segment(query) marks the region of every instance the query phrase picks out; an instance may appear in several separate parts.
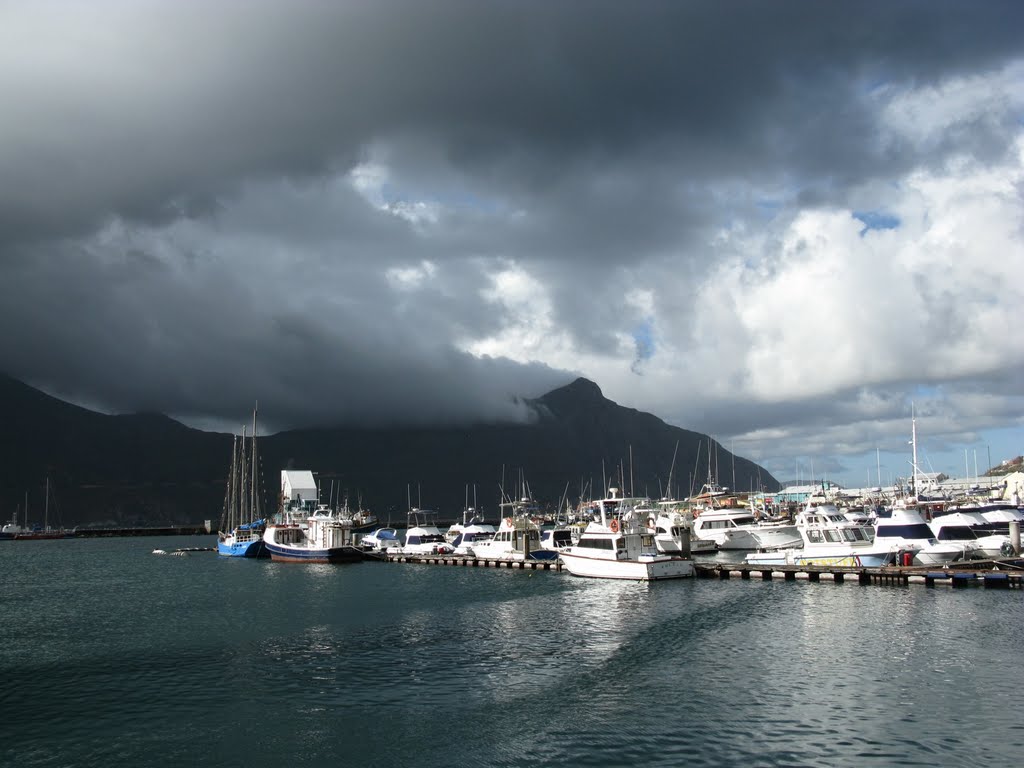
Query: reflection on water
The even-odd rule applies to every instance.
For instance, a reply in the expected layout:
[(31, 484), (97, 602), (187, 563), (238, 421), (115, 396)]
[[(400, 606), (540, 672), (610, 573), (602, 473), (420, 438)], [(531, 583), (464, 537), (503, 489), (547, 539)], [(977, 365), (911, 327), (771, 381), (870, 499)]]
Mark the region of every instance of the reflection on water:
[(1016, 592), (749, 581), (690, 580), (649, 584), (579, 579), (556, 573), (372, 563), (320, 566), (233, 560), (202, 552), (185, 558), (153, 557), (150, 551), (196, 545), (173, 539), (0, 543), (5, 572), (0, 629), (0, 700), (5, 726), (0, 762), (12, 765), (409, 765), (422, 766), (503, 765), (970, 765), (1015, 763), (1024, 742), (1014, 702), (1024, 680), (1018, 652), (1024, 609)]

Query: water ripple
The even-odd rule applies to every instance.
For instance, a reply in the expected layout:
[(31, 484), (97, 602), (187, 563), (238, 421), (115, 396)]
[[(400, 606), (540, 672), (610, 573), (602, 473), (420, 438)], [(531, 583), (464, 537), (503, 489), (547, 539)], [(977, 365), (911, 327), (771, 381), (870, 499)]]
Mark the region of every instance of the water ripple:
[[(5, 730), (0, 763), (23, 766), (132, 765), (262, 765), (571, 766), (867, 765), (888, 766), (1014, 764), (1024, 745), (1024, 728), (1016, 720), (1016, 692), (1024, 681), (1016, 648), (1024, 611), (1018, 595), (977, 590), (953, 591), (804, 583), (695, 581), (649, 584), (590, 581), (549, 573), (371, 564), (339, 567), (240, 562), (209, 555), (161, 559), (148, 553), (160, 543), (113, 540), (3, 551), (12, 576), (0, 598), (0, 704)], [(169, 539), (162, 549), (185, 545)]]

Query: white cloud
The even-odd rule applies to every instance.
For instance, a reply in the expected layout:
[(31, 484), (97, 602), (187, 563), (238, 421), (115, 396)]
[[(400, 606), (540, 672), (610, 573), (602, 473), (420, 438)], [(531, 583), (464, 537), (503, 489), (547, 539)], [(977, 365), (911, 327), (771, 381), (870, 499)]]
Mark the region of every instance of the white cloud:
[(396, 267), (386, 270), (385, 275), (392, 287), (399, 291), (410, 292), (421, 288), (436, 275), (437, 269), (435, 265), (427, 260), (415, 266)]
[(1024, 62), (1016, 61), (997, 72), (950, 78), (934, 85), (918, 88), (899, 88), (891, 86), (878, 89), (874, 95), (880, 104), (879, 127), (891, 133), (893, 139), (910, 141), (920, 149), (934, 148), (948, 139), (950, 134), (966, 130), (977, 130), (980, 125), (997, 125), (1008, 118), (1019, 125), (1019, 117), (1024, 104)]

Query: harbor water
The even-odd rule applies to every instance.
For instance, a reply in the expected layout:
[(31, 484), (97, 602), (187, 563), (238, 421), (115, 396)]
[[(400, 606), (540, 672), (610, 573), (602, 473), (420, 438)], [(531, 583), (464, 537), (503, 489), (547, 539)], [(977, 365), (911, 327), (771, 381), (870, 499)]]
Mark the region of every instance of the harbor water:
[(1024, 611), (1021, 592), (749, 580), (686, 580), (651, 584), (584, 580), (563, 573), (368, 562), (341, 566), (289, 564), (224, 558), (210, 551), (179, 557), (153, 555), (153, 549), (214, 546), (210, 536), (0, 542), (0, 731), (0, 766), (445, 766), (934, 766), (1018, 765), (1024, 757), (1024, 729), (1017, 703), (1024, 688), (1021, 654)]

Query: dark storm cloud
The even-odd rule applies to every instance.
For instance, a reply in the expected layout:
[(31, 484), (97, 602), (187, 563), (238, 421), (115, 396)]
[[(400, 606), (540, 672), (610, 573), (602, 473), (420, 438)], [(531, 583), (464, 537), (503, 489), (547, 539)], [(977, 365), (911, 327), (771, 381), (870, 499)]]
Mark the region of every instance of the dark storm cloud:
[[(1022, 11), (1015, 3), (731, 3), (726, 9), (716, 3), (413, 3), (347, 4), (215, 3), (193, 4), (152, 3), (45, 4), (7, 11), (12, 66), (2, 79), (5, 101), (12, 110), (14, 138), (2, 150), (6, 181), (0, 201), (0, 226), (7, 237), (80, 231), (113, 214), (159, 220), (176, 215), (176, 204), (203, 206), (246, 178), (316, 174), (351, 164), (364, 144), (378, 138), (415, 134), (441, 146), (451, 162), (476, 174), (499, 173), (512, 196), (557, 192), (562, 175), (587, 174), (608, 160), (655, 151), (682, 174), (751, 176), (776, 172), (869, 174), (880, 165), (913, 161), (913, 147), (878, 148), (870, 140), (865, 90), (882, 81), (934, 81), (945, 74), (993, 65), (1018, 47)], [(17, 37), (21, 22), (43, 39)]]
[[(258, 397), (279, 426), (324, 420), (457, 420), (485, 415), (522, 416), (510, 396), (539, 394), (574, 375), (547, 366), (473, 357), (457, 350), (460, 338), (497, 334), (512, 309), (481, 299), (502, 260), (526, 265), (551, 295), (550, 314), (583, 354), (612, 348), (621, 335), (646, 327), (643, 310), (624, 309), (620, 296), (641, 265), (688, 286), (705, 278), (718, 258), (707, 242), (738, 213), (755, 221), (760, 207), (844, 203), (851, 187), (924, 165), (939, 165), (960, 150), (994, 163), (1009, 151), (1018, 128), (1005, 118), (966, 123), (930, 142), (880, 132), (877, 93), (894, 84), (923, 86), (999, 68), (1021, 54), (1024, 8), (1017, 3), (597, 2), (162, 3), (154, 2), (12, 3), (0, 8), (0, 320), (7, 329), (0, 348), (10, 372), (62, 394), (117, 410), (156, 409), (197, 420), (227, 418)], [(351, 183), (351, 173), (379, 162), (392, 174), (360, 195)], [(753, 407), (730, 412), (758, 426), (776, 419)], [(440, 200), (440, 212), (402, 207)]]

